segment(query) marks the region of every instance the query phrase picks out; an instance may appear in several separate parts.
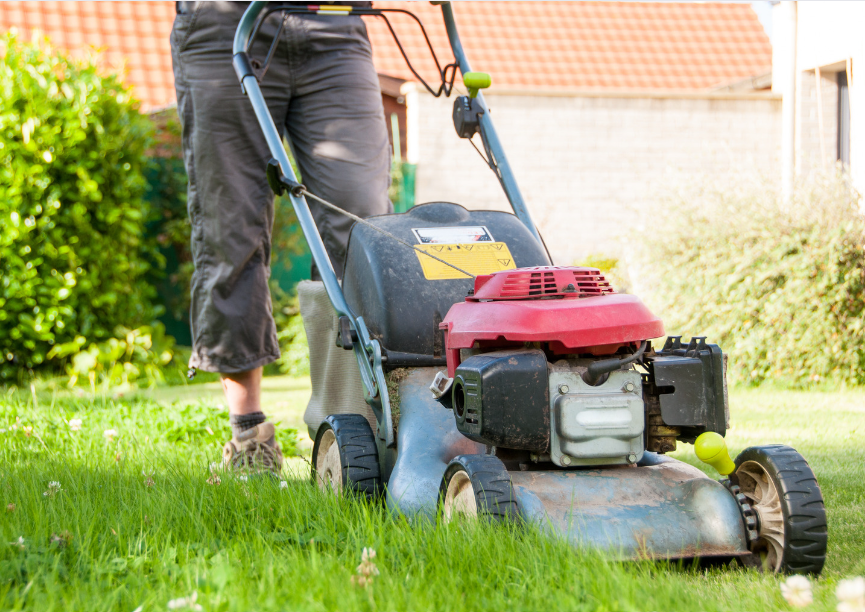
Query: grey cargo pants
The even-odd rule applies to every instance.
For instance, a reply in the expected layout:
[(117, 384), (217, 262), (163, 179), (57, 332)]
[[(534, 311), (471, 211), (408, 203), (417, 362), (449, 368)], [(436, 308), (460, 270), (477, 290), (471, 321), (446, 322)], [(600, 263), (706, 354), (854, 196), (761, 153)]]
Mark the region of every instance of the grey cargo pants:
[[(177, 16), (170, 36), (185, 164), (188, 175), (188, 209), (192, 227), (192, 252), (195, 268), (192, 283), (191, 322), (194, 347), (189, 366), (208, 371), (235, 373), (257, 368), (278, 358), (279, 351), (268, 286), (274, 206), (264, 171), (270, 155), (248, 98), (242, 93), (231, 63), (233, 35), (247, 3), (197, 2)], [(393, 211), (386, 194), (390, 181), (390, 150), (378, 80), (364, 23), (359, 16), (289, 16), (278, 50), (260, 86), (278, 129), (287, 132), (305, 185), (314, 193), (361, 217)], [(310, 203), (311, 210), (337, 274), (340, 278), (351, 219)], [(251, 52), (254, 57), (264, 59), (282, 16), (271, 15)]]

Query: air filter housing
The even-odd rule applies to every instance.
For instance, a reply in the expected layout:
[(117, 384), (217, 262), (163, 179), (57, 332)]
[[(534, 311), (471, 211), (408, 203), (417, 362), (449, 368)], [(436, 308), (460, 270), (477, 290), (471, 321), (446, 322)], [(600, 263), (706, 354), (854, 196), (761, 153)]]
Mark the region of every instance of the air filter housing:
[(457, 368), (452, 388), (454, 413), (458, 430), (467, 437), (482, 444), (543, 453), (548, 452), (550, 441), (550, 407), (547, 359), (542, 350), (519, 349), (497, 351), (471, 356)]

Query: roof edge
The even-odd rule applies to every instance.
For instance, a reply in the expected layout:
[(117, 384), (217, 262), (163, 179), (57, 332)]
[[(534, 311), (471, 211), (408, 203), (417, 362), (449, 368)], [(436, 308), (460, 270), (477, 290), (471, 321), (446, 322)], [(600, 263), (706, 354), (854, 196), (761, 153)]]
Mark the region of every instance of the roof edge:
[[(502, 87), (488, 90), (484, 92), (485, 97), (501, 96), (598, 98), (665, 99), (743, 100), (781, 100), (781, 95), (770, 90), (760, 91), (723, 91), (701, 90), (622, 90), (576, 89), (508, 88)], [(403, 95), (415, 92), (430, 95), (424, 88), (414, 81), (407, 81), (401, 86), (400, 90)], [(465, 94), (455, 86), (454, 90)]]

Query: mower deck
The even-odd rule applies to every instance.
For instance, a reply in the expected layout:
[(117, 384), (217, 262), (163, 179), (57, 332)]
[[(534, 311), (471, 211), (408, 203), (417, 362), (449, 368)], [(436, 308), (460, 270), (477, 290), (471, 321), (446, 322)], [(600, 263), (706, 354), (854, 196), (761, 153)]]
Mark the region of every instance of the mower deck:
[[(748, 553), (736, 501), (723, 486), (688, 464), (648, 452), (640, 465), (585, 469), (544, 469), (510, 472), (521, 517), (580, 546), (616, 551), (621, 558), (654, 558), (731, 557)], [(414, 368), (399, 384), (400, 417), (396, 460), (387, 486), (387, 505), (394, 511), (413, 517), (435, 518), (439, 502), (439, 488), (448, 462), (459, 454), (483, 454), (486, 447), (468, 439), (457, 430), (452, 414), (433, 399), (429, 392), (429, 380), (436, 374), (437, 368)]]
[(578, 546), (617, 551), (621, 558), (654, 558), (731, 557), (746, 554), (748, 550), (742, 530), (739, 510), (734, 499), (724, 487), (695, 468), (674, 459), (658, 456), (658, 464), (649, 466), (616, 466), (600, 469), (510, 472), (522, 519), (535, 522), (565, 537)]

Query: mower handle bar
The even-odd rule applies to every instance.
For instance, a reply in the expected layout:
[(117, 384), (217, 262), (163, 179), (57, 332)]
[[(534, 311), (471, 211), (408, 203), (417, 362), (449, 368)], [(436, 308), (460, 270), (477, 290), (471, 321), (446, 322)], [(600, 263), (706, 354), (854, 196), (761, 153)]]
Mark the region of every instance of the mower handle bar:
[[(493, 124), (489, 110), (482, 92), (478, 91), (476, 99), (483, 112), (479, 116), (479, 130), (482, 141), (487, 152), (491, 155), (490, 164), (495, 171), (514, 213), (527, 228), (544, 249), (546, 248), (530, 215)], [(451, 2), (441, 2), (441, 8), (451, 48), (462, 75), (472, 71), (467, 57), (461, 43), (454, 16)]]
[[(288, 194), (315, 263), (320, 273), (328, 296), (338, 316), (347, 316), (361, 341), (353, 344), (368, 401), (379, 417), (389, 416), (389, 404), (381, 366), (381, 348), (377, 340), (371, 338), (362, 318), (355, 315), (347, 303), (307, 203), (300, 190), (288, 190)], [(266, 104), (247, 52), (250, 40), (256, 30), (256, 23), (268, 3), (258, 0), (250, 3), (237, 28), (233, 44), (233, 64), (242, 88), (249, 98), (272, 155), (277, 161), (288, 184), (296, 184), (296, 179), (286, 151)], [(482, 141), (490, 157), (490, 165), (496, 173), (515, 214), (543, 247), (543, 242), (530, 216), (493, 124), (483, 94), (479, 92), (476, 98), (483, 112), (479, 116), (479, 129)], [(441, 2), (441, 8), (451, 48), (462, 75), (472, 71), (461, 44), (450, 2)], [(392, 443), (392, 430), (387, 423), (388, 446)], [(391, 420), (381, 417), (380, 422)]]

